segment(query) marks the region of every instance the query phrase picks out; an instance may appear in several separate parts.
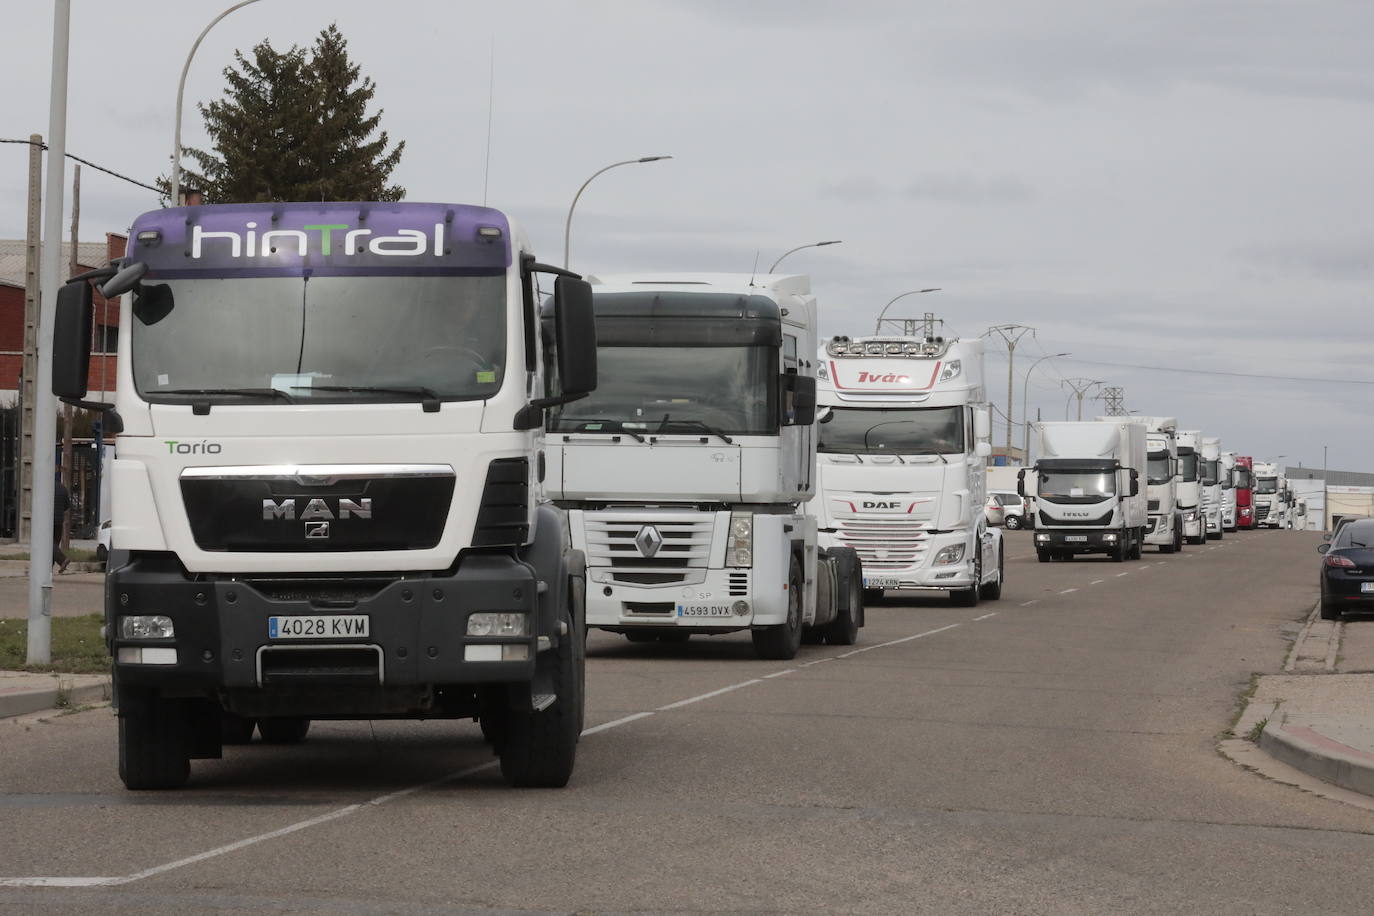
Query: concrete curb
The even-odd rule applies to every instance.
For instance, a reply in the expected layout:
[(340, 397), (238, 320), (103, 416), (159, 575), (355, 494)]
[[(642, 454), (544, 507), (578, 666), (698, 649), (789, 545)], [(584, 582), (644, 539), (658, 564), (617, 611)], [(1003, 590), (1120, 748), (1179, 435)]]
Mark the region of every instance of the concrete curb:
[(110, 677), (103, 675), (58, 675), (49, 677), (51, 683), (38, 686), (27, 686), (9, 689), (0, 689), (0, 719), (31, 714), (66, 707), (71, 707), (109, 701), (112, 693)]
[(1265, 728), (1261, 733), (1258, 742), (1261, 749), (1276, 759), (1331, 784), (1366, 795), (1374, 796), (1374, 754), (1350, 747), (1325, 736), (1306, 726), (1295, 724)]

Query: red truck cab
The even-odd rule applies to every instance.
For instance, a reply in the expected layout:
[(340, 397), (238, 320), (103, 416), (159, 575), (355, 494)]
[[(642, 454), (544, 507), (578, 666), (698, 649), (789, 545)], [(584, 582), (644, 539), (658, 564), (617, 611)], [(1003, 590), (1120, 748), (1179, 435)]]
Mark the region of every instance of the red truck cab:
[(1236, 456), (1235, 467), (1236, 519), (1238, 529), (1254, 529), (1256, 525), (1255, 510), (1253, 505), (1252, 490), (1254, 484), (1253, 469), (1253, 458), (1249, 456)]

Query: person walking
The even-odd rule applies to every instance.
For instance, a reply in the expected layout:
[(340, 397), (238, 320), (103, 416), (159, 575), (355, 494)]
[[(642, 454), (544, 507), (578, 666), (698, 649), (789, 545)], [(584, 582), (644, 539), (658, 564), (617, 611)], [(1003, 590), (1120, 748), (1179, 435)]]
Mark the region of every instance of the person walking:
[(53, 536), (53, 562), (58, 564), (58, 574), (66, 573), (70, 560), (61, 548), (65, 526), (65, 516), (70, 507), (70, 493), (59, 477), (55, 484), (54, 497)]

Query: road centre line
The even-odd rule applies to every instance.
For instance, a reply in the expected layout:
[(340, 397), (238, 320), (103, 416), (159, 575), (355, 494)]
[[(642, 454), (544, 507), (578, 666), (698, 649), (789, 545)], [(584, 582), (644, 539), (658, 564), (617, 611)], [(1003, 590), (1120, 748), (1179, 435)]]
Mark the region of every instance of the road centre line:
[(1027, 607), (1038, 603), (1038, 599), (1032, 599), (1021, 604), (1020, 607)]
[(1059, 592), (1060, 595), (1067, 594), (1078, 591), (1078, 589), (1076, 588), (1069, 588)]
[(1088, 584), (1093, 585), (1100, 584), (1106, 580), (1100, 579), (1098, 580), (1094, 580)]
[(997, 612), (992, 612), (972, 619), (976, 622), (984, 620), (997, 616)]
[[(123, 876), (46, 876), (0, 877), (0, 887), (109, 887), (127, 884), (231, 853), (265, 841), (278, 838), (380, 806), (407, 796), (495, 768), (500, 762), (493, 760), (361, 802), (344, 806), (317, 816), (192, 855)], [(800, 668), (908, 642), (957, 628), (961, 624), (955, 623), (923, 632), (804, 663), (796, 668), (785, 669), (659, 707), (654, 710), (635, 713), (583, 730), (583, 736), (606, 731), (650, 717), (660, 712), (679, 708), (762, 682), (766, 679), (794, 673)], [(977, 619), (982, 620), (995, 615), (994, 611)]]
[(1123, 577), (1129, 575), (1129, 572), (1124, 572), (1116, 574), (1116, 577)]

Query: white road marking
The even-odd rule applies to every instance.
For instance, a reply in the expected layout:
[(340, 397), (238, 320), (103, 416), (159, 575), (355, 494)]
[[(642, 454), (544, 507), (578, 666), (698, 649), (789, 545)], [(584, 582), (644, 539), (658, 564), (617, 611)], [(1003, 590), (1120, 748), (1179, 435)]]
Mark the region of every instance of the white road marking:
[(589, 728), (584, 729), (581, 736), (585, 736), (612, 729), (628, 723), (652, 716), (655, 713), (646, 711), (633, 714)]
[(869, 646), (843, 653), (834, 657), (841, 659), (877, 649), (888, 647), (922, 638), (952, 629), (961, 625), (956, 623), (887, 642)]
[(755, 678), (749, 680), (718, 689), (701, 695), (658, 707), (656, 711), (664, 711), (683, 707), (751, 685), (761, 683), (761, 679)]
[(800, 668), (810, 667), (810, 666), (826, 662), (831, 661), (836, 657), (832, 656), (819, 658), (799, 665)]
[(1100, 579), (1098, 580), (1094, 580), (1089, 584), (1092, 585), (1101, 584), (1101, 583), (1105, 581), (1106, 580)]
[(1075, 592), (1079, 589), (1076, 588), (1069, 588), (1059, 592), (1061, 595), (1070, 593)]
[(763, 679), (770, 679), (794, 673), (799, 669), (785, 669), (763, 676)]
[(1024, 602), (1018, 606), (1025, 607), (1030, 606), (1038, 603), (1038, 599), (1034, 599)]
[(1115, 577), (1123, 577), (1129, 575), (1129, 572), (1123, 572), (1115, 575), (1117, 576)]
[(997, 616), (997, 612), (992, 612), (972, 619), (976, 622), (984, 620)]

